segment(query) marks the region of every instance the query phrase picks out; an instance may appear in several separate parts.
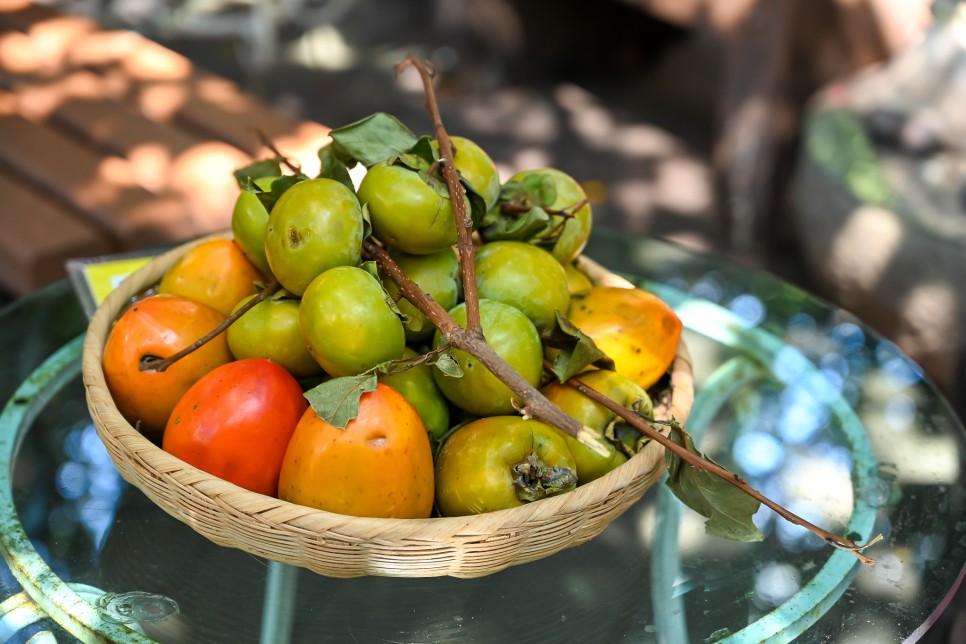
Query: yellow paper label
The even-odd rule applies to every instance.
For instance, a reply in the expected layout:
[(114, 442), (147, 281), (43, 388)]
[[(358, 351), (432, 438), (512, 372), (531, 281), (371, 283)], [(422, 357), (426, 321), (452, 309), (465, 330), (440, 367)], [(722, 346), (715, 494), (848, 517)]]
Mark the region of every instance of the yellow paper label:
[(152, 258), (148, 257), (139, 257), (94, 263), (86, 265), (83, 270), (87, 282), (96, 305), (100, 305), (109, 294), (129, 275), (146, 264)]

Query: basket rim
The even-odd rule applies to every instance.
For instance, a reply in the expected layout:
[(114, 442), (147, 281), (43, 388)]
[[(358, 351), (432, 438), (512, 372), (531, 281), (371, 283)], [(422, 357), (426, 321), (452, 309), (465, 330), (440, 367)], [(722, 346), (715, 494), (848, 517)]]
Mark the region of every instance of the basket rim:
[[(229, 499), (260, 499), (266, 510), (256, 513), (246, 512), (229, 501), (230, 508), (264, 525), (278, 529), (281, 524), (263, 515), (274, 509), (286, 509), (288, 515), (283, 526), (311, 532), (320, 531), (298, 525), (320, 521), (326, 525), (336, 524), (343, 528), (350, 525), (359, 532), (369, 532), (373, 528), (404, 526), (411, 529), (443, 527), (456, 533), (473, 523), (499, 520), (504, 533), (510, 525), (524, 525), (536, 512), (551, 518), (555, 513), (551, 506), (567, 502), (568, 509), (582, 510), (626, 486), (627, 482), (653, 469), (654, 456), (647, 451), (664, 448), (656, 441), (652, 441), (625, 463), (597, 479), (579, 486), (570, 492), (516, 507), (479, 514), (453, 517), (403, 518), (358, 517), (312, 508), (251, 491), (203, 471), (170, 454), (136, 430), (118, 411), (106, 383), (101, 360), (111, 324), (131, 299), (157, 283), (166, 268), (187, 250), (210, 239), (230, 237), (230, 232), (222, 232), (192, 240), (158, 255), (120, 284), (96, 310), (89, 323), (82, 350), (82, 376), (90, 412), (99, 432), (106, 431), (126, 445), (136, 445), (139, 450), (147, 450), (153, 463), (162, 465), (161, 471), (190, 470), (196, 487), (202, 484), (212, 491), (218, 490), (220, 502), (224, 505), (224, 495), (230, 493)], [(686, 343), (682, 336), (671, 369), (671, 409), (655, 416), (666, 421), (672, 416), (685, 425), (693, 400), (692, 362)], [(112, 422), (108, 428), (101, 415), (108, 415)], [(111, 406), (102, 406), (97, 400), (110, 400)], [(158, 474), (158, 468), (144, 466)], [(595, 262), (585, 259), (593, 269)], [(474, 531), (466, 529), (468, 536)]]

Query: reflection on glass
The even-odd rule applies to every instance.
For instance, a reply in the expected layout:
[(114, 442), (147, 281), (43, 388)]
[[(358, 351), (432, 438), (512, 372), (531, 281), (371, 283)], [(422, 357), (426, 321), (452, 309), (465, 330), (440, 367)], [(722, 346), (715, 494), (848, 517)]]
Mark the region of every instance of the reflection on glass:
[(92, 423), (85, 423), (68, 430), (64, 440), (64, 448), (66, 459), (59, 467), (56, 476), (56, 489), (64, 503), (52, 510), (50, 516), (51, 530), (66, 537), (76, 525), (85, 530), (97, 549), (101, 548), (114, 518), (115, 509), (123, 488), (123, 480), (110, 458)]

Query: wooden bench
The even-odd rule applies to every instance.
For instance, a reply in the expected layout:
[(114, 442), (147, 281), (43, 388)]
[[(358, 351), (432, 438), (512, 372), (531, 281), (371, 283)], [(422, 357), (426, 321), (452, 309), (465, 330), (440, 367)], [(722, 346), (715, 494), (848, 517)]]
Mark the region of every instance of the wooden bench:
[(292, 119), (240, 90), (231, 82), (196, 68), (188, 59), (133, 32), (104, 30), (87, 18), (63, 15), (25, 0), (0, 0), (0, 290), (17, 297), (64, 276), (66, 259), (120, 252), (178, 241), (227, 228), (237, 190), (231, 171), (254, 158), (271, 154), (260, 144), (259, 130), (284, 154), (300, 163), (307, 173), (318, 171), (317, 149), (326, 143), (328, 129), (320, 124)]

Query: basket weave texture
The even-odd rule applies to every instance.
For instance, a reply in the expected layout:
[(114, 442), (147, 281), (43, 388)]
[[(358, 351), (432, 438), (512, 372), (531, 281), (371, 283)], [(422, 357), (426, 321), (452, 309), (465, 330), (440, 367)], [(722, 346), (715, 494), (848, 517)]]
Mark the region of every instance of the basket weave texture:
[[(330, 577), (382, 576), (411, 577), (453, 576), (470, 578), (487, 575), (513, 565), (535, 560), (591, 540), (634, 503), (659, 479), (664, 470), (664, 448), (654, 440), (629, 461), (604, 476), (573, 491), (511, 509), (471, 516), (421, 519), (385, 519), (352, 517), (305, 507), (249, 491), (197, 469), (167, 453), (144, 437), (118, 411), (107, 387), (100, 359), (112, 324), (131, 299), (157, 283), (166, 270), (199, 239), (160, 255), (123, 282), (106, 300), (91, 320), (83, 348), (82, 369), (88, 407), (98, 434), (122, 476), (166, 512), (217, 544), (236, 548), (267, 559), (303, 567)], [(656, 417), (686, 422), (694, 397), (690, 356), (682, 340), (670, 374), (672, 396), (669, 403), (656, 406)], [(623, 286), (630, 284), (583, 257), (584, 267), (596, 283)]]

